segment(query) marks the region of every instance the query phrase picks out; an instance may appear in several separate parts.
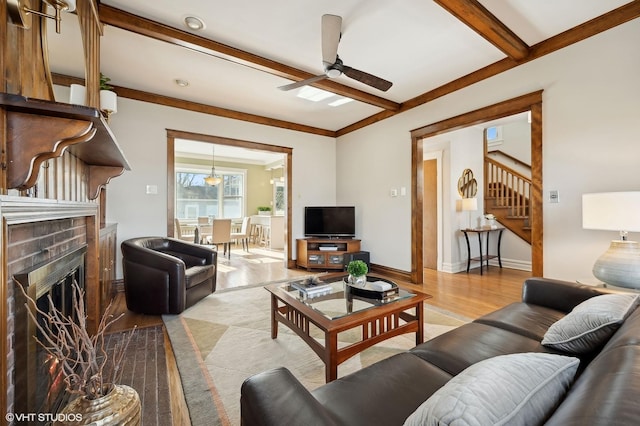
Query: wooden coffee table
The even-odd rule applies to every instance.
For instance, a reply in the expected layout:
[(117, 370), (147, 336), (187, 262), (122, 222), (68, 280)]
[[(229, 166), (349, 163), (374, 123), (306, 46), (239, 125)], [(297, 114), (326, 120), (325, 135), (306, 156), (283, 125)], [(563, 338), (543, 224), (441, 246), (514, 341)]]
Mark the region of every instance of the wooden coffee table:
[[(382, 300), (376, 300), (345, 293), (343, 280), (346, 276), (342, 274), (330, 274), (319, 278), (326, 283), (331, 283), (331, 289), (329, 294), (313, 298), (306, 298), (291, 285), (297, 281), (270, 285), (265, 287), (271, 294), (271, 336), (274, 340), (278, 334), (278, 322), (286, 325), (305, 341), (326, 365), (326, 382), (337, 379), (337, 366), (346, 360), (367, 348), (392, 337), (408, 333), (416, 333), (416, 345), (422, 343), (424, 338), (424, 320), (423, 307), (424, 301), (433, 296), (414, 290), (408, 291), (400, 287), (398, 295)], [(338, 333), (361, 327), (361, 340), (338, 349)], [(324, 344), (312, 337), (311, 330), (314, 326), (324, 333)], [(389, 279), (369, 274), (368, 281), (379, 280), (392, 283)]]

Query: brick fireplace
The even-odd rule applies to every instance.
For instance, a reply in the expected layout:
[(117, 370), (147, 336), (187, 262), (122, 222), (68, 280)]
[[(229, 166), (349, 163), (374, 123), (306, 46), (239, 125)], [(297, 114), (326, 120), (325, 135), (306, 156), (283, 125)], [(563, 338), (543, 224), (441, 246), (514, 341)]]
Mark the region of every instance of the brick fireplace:
[(96, 327), (99, 313), (97, 252), (98, 248), (98, 204), (91, 202), (70, 202), (18, 197), (0, 196), (0, 217), (2, 221), (0, 232), (2, 243), (3, 270), (0, 291), (0, 299), (6, 302), (0, 322), (0, 329), (6, 352), (5, 367), (2, 372), (6, 385), (6, 413), (16, 413), (31, 408), (24, 404), (24, 385), (27, 381), (23, 360), (27, 358), (26, 352), (29, 342), (19, 341), (24, 335), (24, 309), (15, 303), (19, 285), (14, 276), (74, 252), (82, 251), (87, 313), (90, 327)]

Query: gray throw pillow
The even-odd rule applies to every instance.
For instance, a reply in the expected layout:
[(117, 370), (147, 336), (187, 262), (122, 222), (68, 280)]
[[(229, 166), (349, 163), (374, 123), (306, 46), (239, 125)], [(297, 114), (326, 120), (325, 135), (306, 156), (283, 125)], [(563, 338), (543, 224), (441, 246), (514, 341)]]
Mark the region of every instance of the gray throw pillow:
[(469, 367), (453, 378), (444, 386), (438, 390), (407, 418), (404, 425), (408, 426), (479, 425), (505, 425), (540, 424), (548, 418), (571, 384), (577, 370), (579, 362), (577, 358), (559, 355), (540, 353), (521, 353), (494, 357), (477, 363)]
[(587, 353), (597, 348), (608, 340), (640, 302), (640, 295), (628, 294), (608, 294), (591, 298), (578, 305), (568, 314), (550, 326), (545, 334), (541, 343), (545, 346), (573, 354)]

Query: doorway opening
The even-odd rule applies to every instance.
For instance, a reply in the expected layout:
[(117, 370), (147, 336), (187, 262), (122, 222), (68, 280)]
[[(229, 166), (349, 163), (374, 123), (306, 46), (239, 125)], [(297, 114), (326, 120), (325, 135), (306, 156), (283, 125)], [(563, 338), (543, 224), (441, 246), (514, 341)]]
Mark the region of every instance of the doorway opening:
[[(423, 284), (424, 252), (425, 233), (424, 228), (425, 215), (424, 150), (424, 139), (467, 127), (477, 125), (524, 112), (530, 112), (531, 118), (531, 207), (530, 211), (531, 243), (531, 253), (532, 275), (543, 276), (542, 219), (542, 90), (525, 95), (448, 119), (412, 131), (412, 212), (412, 265), (411, 278), (413, 283)], [(441, 248), (442, 244), (438, 242), (438, 247)], [(443, 228), (438, 224), (438, 229)]]
[[(284, 267), (288, 268), (293, 264), (291, 239), (291, 178), (292, 148), (167, 129), (167, 235), (176, 236), (176, 219), (188, 222), (217, 217), (231, 219), (241, 225), (243, 217), (258, 217), (259, 211), (269, 208), (270, 217), (278, 226), (264, 243), (284, 252)], [(221, 181), (213, 187), (204, 182), (205, 178), (213, 175)], [(186, 186), (178, 183), (179, 176), (193, 183)], [(278, 175), (274, 178), (274, 169)]]

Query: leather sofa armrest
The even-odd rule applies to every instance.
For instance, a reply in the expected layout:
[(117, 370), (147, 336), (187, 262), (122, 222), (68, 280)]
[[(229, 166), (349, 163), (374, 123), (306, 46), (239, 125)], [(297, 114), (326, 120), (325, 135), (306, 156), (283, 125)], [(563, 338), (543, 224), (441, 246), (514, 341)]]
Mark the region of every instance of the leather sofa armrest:
[(545, 278), (535, 277), (525, 280), (523, 285), (522, 298), (523, 302), (546, 307), (568, 313), (576, 306), (589, 298), (603, 294), (604, 293), (595, 287), (571, 282)]
[(288, 369), (282, 367), (257, 374), (245, 380), (241, 387), (241, 422), (243, 426), (264, 425), (278, 426), (283, 425), (304, 425), (309, 426), (313, 425), (324, 426), (336, 425), (329, 413), (293, 375)]

